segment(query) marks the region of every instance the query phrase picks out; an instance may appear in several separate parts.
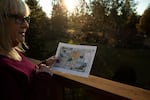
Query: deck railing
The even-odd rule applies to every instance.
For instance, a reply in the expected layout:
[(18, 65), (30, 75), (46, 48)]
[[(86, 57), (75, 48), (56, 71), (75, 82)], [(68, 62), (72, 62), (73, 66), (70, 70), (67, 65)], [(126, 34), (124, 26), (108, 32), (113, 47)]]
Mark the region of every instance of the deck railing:
[[(60, 100), (150, 100), (150, 90), (148, 90), (133, 86), (117, 82), (99, 77), (91, 75), (87, 78), (64, 73), (56, 71), (54, 71), (53, 80), (57, 83), (54, 90), (56, 93), (55, 98), (57, 95), (57, 99)], [(34, 63), (38, 63), (39, 61), (32, 59), (30, 60), (34, 62)]]

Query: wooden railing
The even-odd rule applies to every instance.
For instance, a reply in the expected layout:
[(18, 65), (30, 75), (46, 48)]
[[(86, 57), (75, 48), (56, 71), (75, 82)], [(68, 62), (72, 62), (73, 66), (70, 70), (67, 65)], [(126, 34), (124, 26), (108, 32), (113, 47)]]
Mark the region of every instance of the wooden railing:
[[(148, 90), (133, 86), (117, 82), (99, 77), (91, 75), (87, 78), (64, 73), (56, 71), (54, 71), (53, 79), (57, 84), (53, 87), (58, 87), (54, 90), (56, 93), (56, 95), (58, 100), (150, 100), (150, 90)], [(31, 59), (34, 63), (38, 63), (38, 61), (33, 59)]]

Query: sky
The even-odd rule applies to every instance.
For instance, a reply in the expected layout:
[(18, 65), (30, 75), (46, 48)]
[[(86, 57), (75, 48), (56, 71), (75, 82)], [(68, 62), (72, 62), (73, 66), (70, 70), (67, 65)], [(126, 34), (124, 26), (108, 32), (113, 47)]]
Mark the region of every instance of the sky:
[(148, 6), (149, 4), (150, 6), (150, 0), (134, 0), (138, 2), (137, 9), (138, 14), (142, 15), (144, 11)]
[[(137, 6), (137, 13), (140, 15), (142, 15), (144, 11), (148, 6), (150, 4), (150, 0), (134, 0), (138, 3)], [(51, 0), (39, 0), (40, 5), (42, 6), (44, 12), (45, 11), (46, 12), (48, 16), (50, 16), (50, 12), (51, 6), (50, 7), (51, 3)], [(72, 0), (67, 0), (70, 1)]]

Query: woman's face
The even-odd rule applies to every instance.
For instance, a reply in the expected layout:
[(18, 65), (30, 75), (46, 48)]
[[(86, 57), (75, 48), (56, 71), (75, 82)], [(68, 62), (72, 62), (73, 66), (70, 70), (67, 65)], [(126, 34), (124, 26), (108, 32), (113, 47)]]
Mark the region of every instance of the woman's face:
[(24, 41), (25, 39), (25, 33), (28, 27), (29, 27), (28, 18), (23, 15), (16, 14), (12, 12), (12, 13), (8, 15), (7, 29), (11, 37), (13, 45), (12, 43), (12, 47), (14, 47), (18, 45), (19, 43)]

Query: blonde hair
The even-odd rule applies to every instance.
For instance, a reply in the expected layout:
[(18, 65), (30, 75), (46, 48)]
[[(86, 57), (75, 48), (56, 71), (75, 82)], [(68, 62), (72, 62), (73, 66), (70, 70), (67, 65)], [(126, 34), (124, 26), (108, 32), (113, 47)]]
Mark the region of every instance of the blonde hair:
[[(30, 13), (29, 7), (27, 5), (24, 1), (20, 0), (0, 0), (0, 54), (2, 54), (6, 56), (10, 56), (10, 58), (15, 58), (15, 56), (12, 49), (13, 49), (12, 44), (12, 39), (10, 35), (7, 31), (8, 30), (10, 29), (7, 29), (6, 20), (7, 22), (7, 15), (10, 14), (11, 14), (12, 10), (17, 14), (23, 14), (24, 16), (28, 16)], [(25, 42), (24, 43), (25, 45)]]

